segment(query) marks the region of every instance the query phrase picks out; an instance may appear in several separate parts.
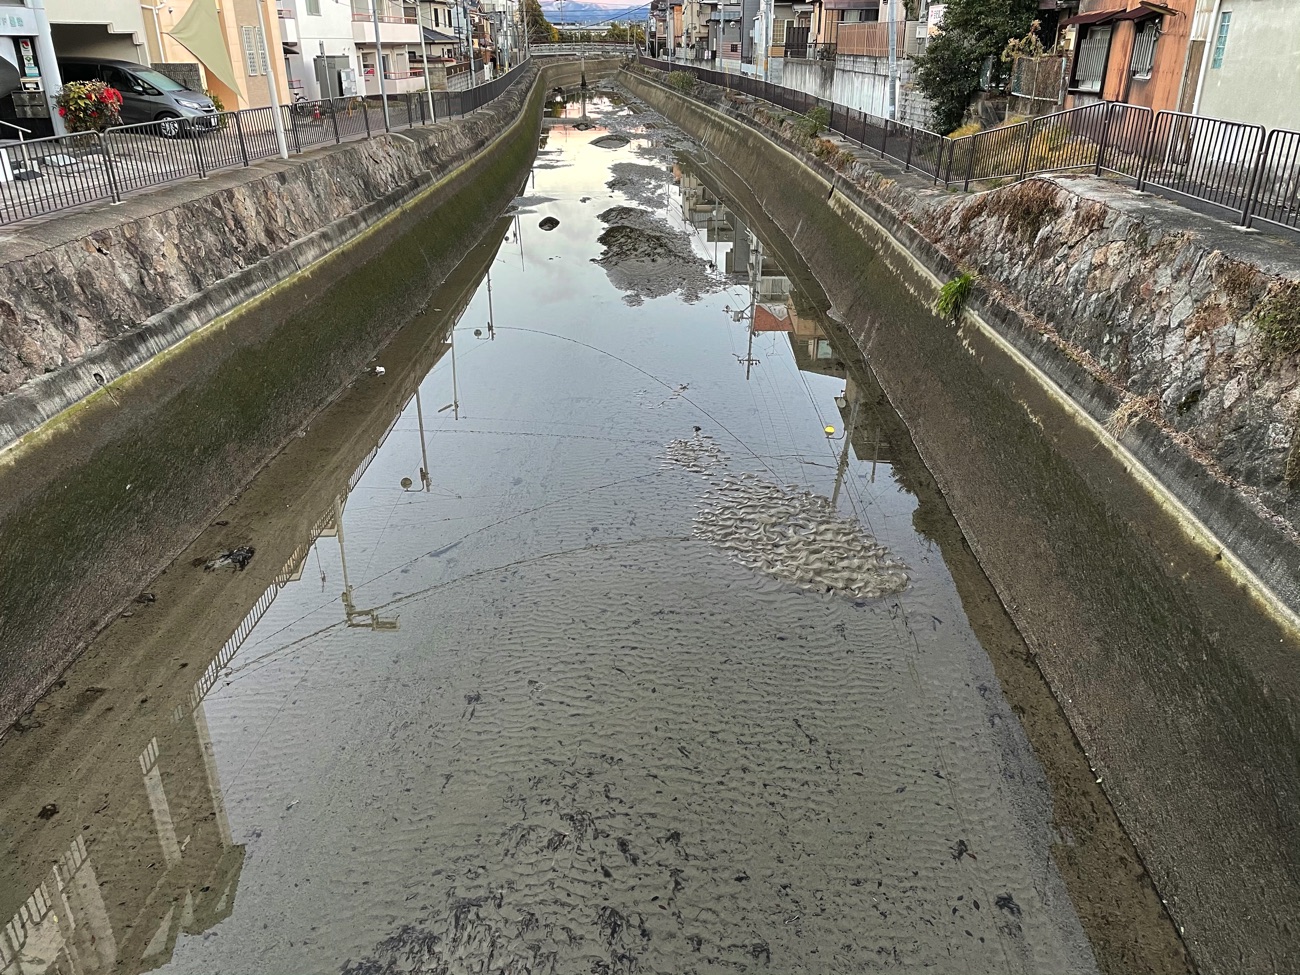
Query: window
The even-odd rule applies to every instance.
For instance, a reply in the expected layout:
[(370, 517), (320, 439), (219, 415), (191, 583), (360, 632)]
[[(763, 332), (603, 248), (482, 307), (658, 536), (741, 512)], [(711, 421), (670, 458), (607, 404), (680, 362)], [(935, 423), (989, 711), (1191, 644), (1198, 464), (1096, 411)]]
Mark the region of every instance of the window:
[(1220, 16), (1211, 65), (1211, 69), (1220, 69), (1223, 64), (1229, 30), (1232, 16), (1231, 11), (1223, 10)]
[(1160, 20), (1152, 19), (1143, 23), (1136, 33), (1130, 66), (1132, 76), (1141, 79), (1149, 79), (1152, 73), (1156, 47), (1160, 31)]
[(268, 74), (267, 52), (261, 38), (260, 30), (251, 26), (242, 26), (241, 31), (248, 75), (253, 76)]
[(305, 7), (307, 15), (312, 16), (321, 16), (320, 0), (305, 0)]
[(1075, 64), (1074, 89), (1083, 92), (1100, 92), (1105, 74), (1106, 62), (1109, 52), (1112, 28), (1108, 26), (1089, 28), (1080, 40)]
[(774, 21), (773, 28), (772, 46), (784, 46), (786, 39), (787, 31), (792, 24), (792, 21), (784, 20)]
[(60, 76), (64, 82), (78, 81), (83, 82), (97, 80), (97, 65), (90, 63), (73, 63), (59, 62)]

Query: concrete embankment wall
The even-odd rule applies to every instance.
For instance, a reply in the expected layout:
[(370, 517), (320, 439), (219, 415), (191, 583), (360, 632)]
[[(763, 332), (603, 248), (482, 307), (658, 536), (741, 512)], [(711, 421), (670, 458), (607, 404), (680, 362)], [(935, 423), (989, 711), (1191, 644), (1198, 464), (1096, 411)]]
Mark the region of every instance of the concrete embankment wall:
[[(1245, 304), (1285, 291), (1288, 274), (1264, 248), (1241, 241), (1235, 259), (1216, 249), (1212, 231), (1193, 235), (1163, 224), (1152, 207), (1107, 188), (1039, 181), (960, 200), (859, 169), (852, 180), (758, 123), (752, 106), (688, 98), (635, 74), (622, 75), (628, 88), (697, 139), (751, 190), (810, 265), (911, 431), (972, 547), (1042, 669), (1202, 971), (1229, 974), (1300, 970), (1300, 947), (1291, 906), (1299, 902), (1300, 680), (1295, 630), (1253, 593), (1238, 557), (1294, 602), (1285, 580), (1296, 559), (1285, 520), (1271, 517), (1262, 480), (1243, 487), (1223, 472), (1195, 436), (1253, 443), (1285, 467), (1291, 427), (1269, 431), (1289, 411), (1280, 386), (1267, 393), (1265, 383), (1295, 372), (1295, 360), (1272, 356), (1253, 335)], [(957, 327), (925, 312), (937, 282), (955, 276), (962, 262), (977, 265), (983, 277), (969, 318)], [(1213, 358), (1200, 397), (1189, 397), (1191, 373)], [(1258, 397), (1236, 421), (1223, 418), (1244, 394)], [(1238, 551), (1218, 551), (1197, 518)], [(1074, 839), (1064, 834), (1055, 855), (1073, 857)], [(1118, 351), (1101, 366), (1090, 348)]]
[[(22, 714), (108, 619), (122, 610), (297, 431), (358, 374), (402, 324), (418, 316), (429, 296), (521, 187), (536, 150), (544, 90), (578, 83), (580, 66), (558, 63), (483, 110), (455, 123), (331, 149), (289, 164), (275, 163), (134, 199), (122, 207), (69, 216), (34, 231), (48, 246), (9, 262), (8, 308), (25, 302), (19, 337), (37, 350), (73, 350), (61, 344), (84, 339), (78, 358), (0, 398), (6, 429), (30, 431), (0, 456), (0, 729)], [(587, 62), (588, 78), (612, 69)], [(11, 330), (0, 341), (11, 354), (16, 344)]]

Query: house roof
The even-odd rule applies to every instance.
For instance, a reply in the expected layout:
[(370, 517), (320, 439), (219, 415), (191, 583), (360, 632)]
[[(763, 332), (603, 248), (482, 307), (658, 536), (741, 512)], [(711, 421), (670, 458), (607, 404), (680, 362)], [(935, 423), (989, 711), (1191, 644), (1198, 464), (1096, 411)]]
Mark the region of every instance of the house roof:
[(1142, 0), (1137, 7), (1130, 9), (1115, 9), (1081, 14), (1062, 20), (1060, 25), (1103, 25), (1116, 22), (1129, 21), (1138, 21), (1156, 17), (1178, 15), (1179, 11), (1153, 0)]
[(757, 304), (754, 311), (753, 328), (754, 332), (790, 332), (793, 326), (790, 318), (789, 309), (783, 304)]
[(423, 32), (425, 43), (446, 44), (453, 44), (458, 43), (458, 38), (434, 29), (424, 27)]

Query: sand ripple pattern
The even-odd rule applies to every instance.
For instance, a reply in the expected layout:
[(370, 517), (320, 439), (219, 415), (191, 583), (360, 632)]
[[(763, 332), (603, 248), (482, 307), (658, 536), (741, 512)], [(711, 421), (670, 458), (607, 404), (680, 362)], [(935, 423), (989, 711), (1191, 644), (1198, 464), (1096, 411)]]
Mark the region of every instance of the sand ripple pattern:
[(664, 448), (664, 467), (678, 467), (719, 481), (700, 498), (692, 535), (718, 546), (741, 564), (810, 591), (831, 592), (854, 598), (875, 598), (904, 592), (909, 582), (906, 568), (855, 519), (842, 516), (827, 498), (796, 486), (784, 487), (750, 473), (735, 474), (724, 471), (729, 458), (714, 438), (698, 431), (694, 437), (671, 440)]
[(692, 438), (672, 440), (666, 445), (664, 453), (665, 467), (676, 466), (695, 473), (710, 475), (725, 464), (729, 458), (713, 438), (706, 435), (698, 435)]
[(700, 500), (693, 535), (712, 542), (744, 565), (809, 590), (836, 593), (857, 598), (876, 598), (904, 591), (908, 583), (907, 569), (854, 520), (840, 515), (827, 498), (802, 489), (777, 485), (750, 474), (729, 474)]

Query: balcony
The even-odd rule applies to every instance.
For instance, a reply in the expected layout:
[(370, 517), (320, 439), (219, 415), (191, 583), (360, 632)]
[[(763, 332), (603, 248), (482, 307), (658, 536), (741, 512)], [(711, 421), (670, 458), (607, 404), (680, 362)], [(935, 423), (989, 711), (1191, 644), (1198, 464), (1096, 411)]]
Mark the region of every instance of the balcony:
[(295, 13), (292, 9), (278, 8), (277, 13), (281, 37), (283, 42), (289, 44), (297, 44), (300, 39)]
[[(420, 29), (417, 17), (393, 14), (381, 14), (379, 18), (380, 32), (380, 41), (386, 45), (399, 45), (403, 44), (418, 45), (420, 41)], [(373, 46), (375, 42), (374, 31), (371, 14), (364, 12), (354, 11), (352, 15), (353, 25), (353, 38), (355, 43)]]

